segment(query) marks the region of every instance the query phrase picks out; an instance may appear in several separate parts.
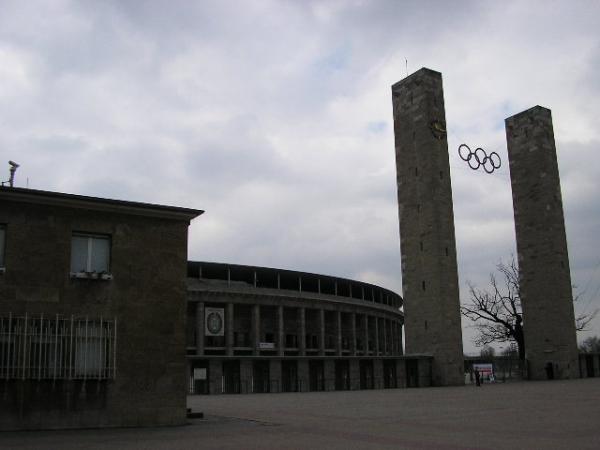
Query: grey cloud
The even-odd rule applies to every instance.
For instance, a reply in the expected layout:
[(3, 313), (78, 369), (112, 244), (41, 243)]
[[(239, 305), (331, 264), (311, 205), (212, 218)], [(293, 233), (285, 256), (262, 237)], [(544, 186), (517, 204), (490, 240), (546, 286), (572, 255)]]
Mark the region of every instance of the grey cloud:
[[(390, 86), (406, 74), (405, 56), (411, 72), (425, 65), (443, 72), (450, 146), (461, 288), (464, 298), (466, 279), (483, 284), (497, 261), (515, 252), (512, 207), (507, 170), (489, 177), (468, 170), (454, 153), (461, 140), (505, 153), (503, 118), (541, 102), (553, 109), (559, 152), (573, 279), (581, 285), (593, 275), (598, 216), (595, 194), (599, 170), (593, 159), (600, 135), (593, 105), (598, 104), (598, 64), (597, 5), (558, 2), (542, 10), (526, 3), (368, 2), (209, 2), (5, 2), (0, 20), (0, 53), (11, 59), (10, 67), (0, 66), (0, 151), (4, 159), (23, 159), (17, 178), (22, 186), (27, 178), (38, 188), (202, 208), (208, 212), (191, 225), (190, 258), (263, 265), (381, 280), (399, 292), (401, 285)], [(591, 293), (600, 280), (592, 279)]]

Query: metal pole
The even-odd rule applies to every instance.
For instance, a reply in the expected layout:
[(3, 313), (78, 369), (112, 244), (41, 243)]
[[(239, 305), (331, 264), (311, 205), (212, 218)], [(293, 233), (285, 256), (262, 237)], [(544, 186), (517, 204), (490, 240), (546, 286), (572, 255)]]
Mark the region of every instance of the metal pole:
[(117, 340), (117, 320), (115, 317), (114, 330), (114, 340), (113, 359), (113, 379), (117, 378), (116, 377), (116, 360)]
[(42, 346), (43, 324), (43, 312), (40, 316), (40, 326), (38, 338), (38, 382), (41, 378), (42, 362)]
[(69, 359), (69, 379), (73, 379), (73, 352), (74, 354), (73, 347), (73, 332), (74, 318), (72, 314), (71, 316), (70, 332), (70, 336), (69, 353), (68, 351)]
[(88, 336), (88, 318), (86, 315), (85, 322), (85, 336), (83, 341), (84, 343), (84, 364), (83, 375), (84, 381), (86, 380), (87, 376), (87, 356), (89, 343)]
[(54, 332), (55, 337), (54, 341), (55, 341), (54, 361), (53, 380), (56, 380), (57, 364), (58, 347), (59, 341), (59, 327), (58, 314), (56, 315), (55, 330), (55, 334)]
[(103, 319), (101, 315), (100, 320), (100, 330), (98, 340), (99, 353), (98, 356), (98, 379), (101, 380), (103, 375), (103, 368), (104, 366), (102, 357), (103, 341), (104, 343), (103, 334)]
[(7, 354), (6, 375), (6, 380), (10, 379), (9, 378), (10, 369), (12, 365), (11, 362), (11, 358), (10, 351), (11, 349), (10, 344), (10, 340), (12, 333), (12, 313), (9, 313), (8, 332)]
[(22, 379), (24, 380), (25, 378), (27, 350), (26, 346), (27, 338), (27, 319), (28, 321), (27, 313), (25, 313), (24, 330), (23, 337), (24, 335), (23, 344), (22, 366)]

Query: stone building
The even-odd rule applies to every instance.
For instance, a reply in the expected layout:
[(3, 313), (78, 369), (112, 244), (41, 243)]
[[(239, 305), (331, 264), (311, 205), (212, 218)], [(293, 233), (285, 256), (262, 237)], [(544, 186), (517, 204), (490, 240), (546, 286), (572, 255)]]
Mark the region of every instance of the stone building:
[(270, 268), (201, 262), (189, 262), (188, 267), (188, 321), (186, 350), (189, 364), (190, 393), (201, 394), (282, 392), (388, 388), (430, 385), (430, 356), (403, 357), (402, 344), (403, 315), (399, 309), (402, 305), (402, 298), (391, 291), (366, 283), (322, 275)]
[(186, 419), (186, 382), (185, 337), (187, 234), (189, 222), (203, 212), (198, 210), (105, 199), (27, 189), (1, 187), (0, 192), (0, 430), (17, 429), (164, 425), (183, 424)]
[(579, 356), (579, 377), (583, 378), (600, 377), (600, 353), (596, 352), (588, 353), (580, 352), (578, 356)]
[(573, 378), (579, 374), (571, 279), (558, 168), (551, 113), (549, 109), (537, 106), (506, 119), (506, 130), (513, 200), (520, 280), (520, 291), (522, 304), (524, 336), (528, 372), (530, 379)]
[(441, 73), (424, 68), (393, 85), (392, 89), (401, 249), (405, 324), (406, 355), (427, 353), (433, 356), (433, 384), (438, 385), (463, 385), (463, 353), (453, 206), (446, 129), (444, 102)]

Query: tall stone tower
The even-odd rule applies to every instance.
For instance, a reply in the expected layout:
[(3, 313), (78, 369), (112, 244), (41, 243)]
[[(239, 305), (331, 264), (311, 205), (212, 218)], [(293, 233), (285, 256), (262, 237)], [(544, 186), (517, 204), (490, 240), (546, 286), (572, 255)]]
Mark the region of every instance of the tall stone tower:
[(506, 129), (513, 201), (520, 280), (520, 290), (523, 312), (523, 322), (526, 357), (529, 362), (529, 376), (533, 379), (560, 378), (577, 378), (578, 359), (571, 281), (559, 177), (551, 114), (549, 109), (537, 106), (506, 119)]
[(402, 266), (405, 324), (406, 353), (425, 353), (433, 355), (433, 384), (438, 385), (455, 385), (464, 384), (463, 353), (452, 194), (451, 186), (444, 103), (441, 73), (423, 68), (392, 86)]

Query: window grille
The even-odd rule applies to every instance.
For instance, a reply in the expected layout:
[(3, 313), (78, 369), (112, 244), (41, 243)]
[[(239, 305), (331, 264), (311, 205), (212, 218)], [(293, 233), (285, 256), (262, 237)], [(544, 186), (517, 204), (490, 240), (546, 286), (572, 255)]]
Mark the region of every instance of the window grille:
[(0, 314), (0, 379), (24, 379), (51, 380), (76, 379), (89, 380), (115, 379), (116, 372), (117, 319), (68, 317), (58, 315), (49, 317), (24, 315), (25, 316), (14, 316), (10, 314)]

